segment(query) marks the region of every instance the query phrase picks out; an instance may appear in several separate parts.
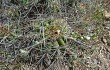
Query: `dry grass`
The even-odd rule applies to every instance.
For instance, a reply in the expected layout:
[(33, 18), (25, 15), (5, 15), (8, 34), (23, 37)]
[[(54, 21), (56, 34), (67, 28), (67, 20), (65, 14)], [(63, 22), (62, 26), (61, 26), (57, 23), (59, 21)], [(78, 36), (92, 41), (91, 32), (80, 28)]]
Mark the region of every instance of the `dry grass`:
[(70, 0), (2, 0), (0, 6), (0, 70), (109, 70), (110, 68), (110, 37), (110, 20), (108, 16), (110, 16), (104, 13), (108, 13), (110, 9), (108, 7), (109, 0), (76, 0), (78, 1)]

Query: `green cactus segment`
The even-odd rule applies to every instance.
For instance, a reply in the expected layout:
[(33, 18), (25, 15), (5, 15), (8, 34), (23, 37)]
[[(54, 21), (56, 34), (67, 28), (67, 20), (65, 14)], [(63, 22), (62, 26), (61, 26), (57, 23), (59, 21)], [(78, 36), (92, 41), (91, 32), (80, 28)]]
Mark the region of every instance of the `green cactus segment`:
[(65, 44), (64, 40), (62, 38), (58, 38), (57, 41), (60, 46), (64, 46)]
[(54, 43), (53, 41), (54, 46), (64, 46), (65, 44), (64, 40), (61, 38), (57, 38), (59, 39), (54, 40)]

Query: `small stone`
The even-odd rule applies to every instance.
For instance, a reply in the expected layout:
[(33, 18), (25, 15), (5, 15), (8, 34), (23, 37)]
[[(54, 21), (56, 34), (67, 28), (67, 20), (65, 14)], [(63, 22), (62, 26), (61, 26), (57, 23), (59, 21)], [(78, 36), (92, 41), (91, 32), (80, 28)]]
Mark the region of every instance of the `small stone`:
[(85, 36), (86, 39), (89, 40), (90, 40), (90, 37), (89, 36)]

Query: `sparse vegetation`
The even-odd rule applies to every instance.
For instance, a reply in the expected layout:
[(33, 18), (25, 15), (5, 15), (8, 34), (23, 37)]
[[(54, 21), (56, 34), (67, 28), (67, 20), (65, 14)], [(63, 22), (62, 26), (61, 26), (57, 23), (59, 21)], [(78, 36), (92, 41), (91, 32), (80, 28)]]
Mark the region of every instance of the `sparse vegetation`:
[(109, 49), (110, 43), (110, 9), (108, 6), (110, 2), (109, 0), (2, 0), (0, 4), (0, 70), (109, 70), (110, 68), (110, 63), (109, 59), (110, 53), (110, 47)]

